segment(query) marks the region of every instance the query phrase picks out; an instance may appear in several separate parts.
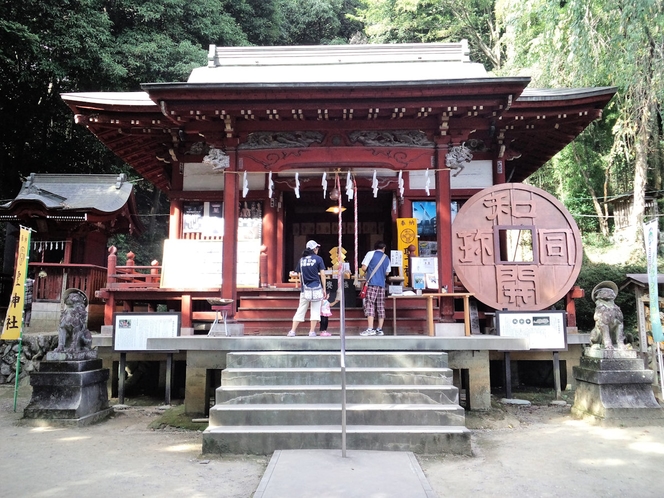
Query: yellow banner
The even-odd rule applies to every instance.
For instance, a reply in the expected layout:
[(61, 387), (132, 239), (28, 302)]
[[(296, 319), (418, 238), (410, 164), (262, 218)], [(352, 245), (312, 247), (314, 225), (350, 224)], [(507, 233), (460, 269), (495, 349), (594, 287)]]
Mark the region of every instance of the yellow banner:
[(411, 244), (415, 246), (415, 254), (417, 257), (418, 251), (417, 228), (417, 220), (414, 218), (397, 218), (397, 236), (398, 250), (402, 253), (403, 261), (403, 266), (404, 286), (408, 286), (408, 261), (409, 253), (408, 248)]
[(4, 322), (2, 333), (0, 339), (7, 340), (17, 340), (21, 335), (23, 320), (23, 313), (25, 301), (25, 281), (27, 277), (28, 270), (30, 239), (31, 230), (21, 227), (19, 244), (18, 257), (12, 291), (6, 318)]

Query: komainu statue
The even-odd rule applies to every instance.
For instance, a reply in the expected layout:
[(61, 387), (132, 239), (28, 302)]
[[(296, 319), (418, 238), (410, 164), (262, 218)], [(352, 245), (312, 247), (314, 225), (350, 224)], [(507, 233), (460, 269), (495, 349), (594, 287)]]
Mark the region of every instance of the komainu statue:
[(86, 351), (91, 349), (92, 339), (91, 333), (87, 328), (87, 309), (88, 299), (84, 292), (78, 289), (71, 288), (64, 291), (63, 298), (65, 308), (62, 313), (58, 333), (58, 345), (54, 352), (77, 352)]
[(620, 309), (614, 302), (618, 292), (618, 287), (614, 282), (608, 281), (603, 281), (596, 285), (592, 292), (591, 296), (596, 305), (594, 314), (595, 326), (591, 332), (590, 338), (591, 348), (600, 349), (626, 349), (623, 328), (623, 315)]

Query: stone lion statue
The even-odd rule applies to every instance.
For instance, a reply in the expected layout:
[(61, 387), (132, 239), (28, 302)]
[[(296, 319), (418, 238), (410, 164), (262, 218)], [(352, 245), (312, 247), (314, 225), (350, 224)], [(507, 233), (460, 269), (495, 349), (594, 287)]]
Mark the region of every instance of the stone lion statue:
[(596, 305), (594, 314), (595, 326), (591, 332), (590, 339), (591, 347), (595, 348), (614, 349), (626, 349), (623, 328), (623, 315), (621, 310), (614, 302), (618, 292), (618, 287), (614, 282), (608, 281), (603, 281), (596, 285), (592, 292), (591, 296)]
[(69, 351), (73, 352), (86, 351), (91, 349), (92, 339), (91, 332), (86, 328), (87, 318), (87, 313), (86, 309), (88, 302), (87, 296), (80, 289), (67, 289), (63, 295), (64, 304), (66, 306), (62, 313), (58, 333), (58, 345), (54, 352), (65, 352)]

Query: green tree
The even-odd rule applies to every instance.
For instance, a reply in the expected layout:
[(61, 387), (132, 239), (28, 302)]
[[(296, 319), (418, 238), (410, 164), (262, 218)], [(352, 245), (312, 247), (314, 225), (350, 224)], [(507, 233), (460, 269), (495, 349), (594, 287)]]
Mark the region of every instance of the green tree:
[(611, 133), (611, 145), (608, 149), (606, 171), (617, 193), (624, 193), (619, 188), (625, 186), (633, 192), (634, 206), (630, 222), (631, 232), (627, 239), (634, 240), (640, 235), (645, 208), (645, 193), (648, 182), (659, 188), (661, 184), (662, 148), (662, 102), (664, 98), (664, 3), (651, 0), (571, 0), (564, 2), (501, 0), (501, 22), (505, 24), (506, 39), (514, 48), (509, 53), (506, 71), (526, 66), (532, 71), (535, 85), (542, 86), (615, 86), (619, 89), (616, 98), (616, 118)]
[(365, 25), (365, 31), (371, 43), (457, 42), (461, 39), (467, 39), (476, 60), (483, 63), (489, 70), (500, 68), (502, 59), (501, 32), (500, 26), (497, 22), (494, 9), (495, 0), (361, 0), (362, 5), (353, 17)]
[(283, 24), (283, 44), (289, 45), (346, 44), (355, 33), (361, 30), (362, 26), (360, 22), (348, 18), (346, 14), (353, 11), (359, 5), (359, 0), (309, 0), (305, 2), (298, 0), (281, 0), (281, 7), (284, 17), (289, 21)]

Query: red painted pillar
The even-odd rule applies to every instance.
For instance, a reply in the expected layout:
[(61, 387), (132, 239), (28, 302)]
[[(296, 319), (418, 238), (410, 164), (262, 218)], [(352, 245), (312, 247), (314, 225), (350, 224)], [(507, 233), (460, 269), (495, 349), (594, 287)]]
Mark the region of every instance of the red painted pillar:
[(278, 200), (273, 195), (273, 199), (267, 199), (264, 210), (263, 227), (263, 244), (267, 246), (266, 273), (266, 280), (261, 276), (261, 285), (272, 284), (277, 282), (277, 243), (278, 238), (277, 233), (278, 229), (277, 218), (277, 207)]
[[(228, 149), (227, 153), (230, 158), (230, 167), (224, 175), (224, 231), (222, 265), (222, 274), (221, 297), (225, 299), (232, 299), (235, 304), (237, 297), (237, 270), (236, 266), (237, 256), (237, 241), (239, 206), (239, 177), (237, 165), (237, 151)], [(235, 312), (235, 305), (233, 305), (228, 314), (229, 318), (234, 316)]]
[[(450, 171), (445, 169), (447, 149), (447, 145), (439, 144), (436, 150), (436, 164), (437, 224), (437, 235), (439, 280), (441, 287), (447, 286), (448, 290), (453, 293), (453, 274), (452, 243), (453, 239), (451, 215), (451, 200)], [(440, 308), (441, 319), (445, 322), (454, 322), (454, 299), (443, 299)]]

